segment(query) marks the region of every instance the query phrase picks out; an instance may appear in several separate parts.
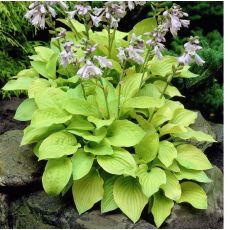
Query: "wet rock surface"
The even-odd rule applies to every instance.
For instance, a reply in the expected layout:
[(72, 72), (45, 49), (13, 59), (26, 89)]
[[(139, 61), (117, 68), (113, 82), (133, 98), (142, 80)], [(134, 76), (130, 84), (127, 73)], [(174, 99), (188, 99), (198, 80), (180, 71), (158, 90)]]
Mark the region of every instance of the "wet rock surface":
[(34, 155), (30, 146), (26, 146), (20, 147), (20, 143), (22, 138), (23, 132), (19, 130), (8, 131), (0, 136), (0, 186), (23, 186), (40, 180), (42, 164), (38, 163), (36, 158)]

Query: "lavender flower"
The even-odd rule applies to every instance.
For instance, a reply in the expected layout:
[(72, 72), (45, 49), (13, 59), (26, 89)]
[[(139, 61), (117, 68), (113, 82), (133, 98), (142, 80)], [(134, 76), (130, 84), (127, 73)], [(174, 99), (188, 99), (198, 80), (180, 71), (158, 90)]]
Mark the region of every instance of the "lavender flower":
[(98, 61), (100, 66), (102, 67), (100, 68), (112, 68), (112, 62), (106, 58), (101, 56), (94, 56), (94, 59)]
[(56, 17), (57, 14), (53, 7), (54, 6), (58, 4), (62, 7), (62, 8), (67, 9), (68, 7), (65, 3), (60, 1), (61, 2), (56, 1), (50, 2), (42, 2), (36, 1), (29, 5), (29, 11), (25, 14), (25, 18), (31, 22), (33, 26), (43, 29), (45, 28), (45, 20), (47, 15), (48, 17), (49, 13), (52, 17)]
[(69, 64), (71, 64), (74, 60), (75, 56), (73, 51), (72, 48), (74, 44), (72, 43), (74, 42), (66, 42), (64, 45), (64, 49), (60, 54), (60, 61), (61, 65), (65, 67)]
[(61, 28), (61, 30), (54, 39), (58, 39), (62, 38), (66, 36), (66, 32), (67, 32), (65, 28)]
[(121, 63), (123, 63), (127, 58), (125, 52), (125, 48), (119, 47), (118, 49), (118, 53), (117, 57), (118, 57)]
[(184, 45), (185, 49), (185, 53), (180, 57), (178, 58), (178, 62), (181, 64), (187, 65), (191, 63), (193, 61), (193, 57), (197, 65), (202, 65), (206, 62), (197, 54), (198, 49), (199, 50), (203, 48), (198, 44), (200, 43), (198, 37), (192, 37), (192, 35), (189, 39), (189, 42), (185, 43)]
[(146, 1), (128, 1), (127, 4), (127, 8), (128, 6), (129, 10), (134, 10), (132, 9), (136, 8), (134, 7), (139, 5), (142, 6), (146, 4)]
[(84, 66), (83, 66), (78, 70), (77, 75), (78, 75), (83, 79), (87, 79), (93, 77), (98, 77), (102, 75), (102, 70), (93, 64), (91, 61), (87, 60)]

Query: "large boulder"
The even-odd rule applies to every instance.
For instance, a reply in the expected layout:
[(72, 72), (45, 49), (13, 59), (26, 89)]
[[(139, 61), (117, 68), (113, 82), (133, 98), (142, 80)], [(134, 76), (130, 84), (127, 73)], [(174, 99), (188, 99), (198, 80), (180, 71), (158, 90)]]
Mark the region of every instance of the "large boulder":
[(38, 228), (36, 229), (45, 228), (54, 228), (77, 229), (81, 228), (86, 229), (96, 228), (105, 229), (117, 228), (121, 229), (132, 228), (137, 228), (144, 229), (149, 228), (151, 229), (155, 227), (142, 219), (138, 223), (134, 224), (126, 217), (122, 214), (115, 214), (117, 213), (109, 214), (101, 214), (99, 210), (89, 211), (79, 216), (74, 206), (73, 201), (70, 194), (63, 198), (59, 197), (49, 197), (46, 193), (42, 191), (38, 191), (21, 197), (17, 199), (11, 203), (10, 210), (12, 218), (12, 228)]
[(198, 210), (189, 205), (183, 204), (179, 205), (175, 205), (170, 216), (162, 227), (164, 228), (171, 229), (177, 228), (180, 229), (185, 229), (189, 228), (196, 229), (219, 229), (223, 228), (223, 175), (220, 169), (216, 167), (206, 172), (207, 174), (214, 182), (202, 185), (207, 194), (208, 198), (208, 210)]
[(23, 132), (20, 130), (11, 130), (13, 131), (8, 131), (4, 133), (4, 134), (0, 136), (0, 186), (20, 186), (27, 185), (33, 182), (39, 181), (40, 180), (42, 169), (41, 171), (42, 164), (38, 162), (36, 158), (33, 153), (31, 146), (26, 146), (20, 147), (20, 143), (22, 138)]

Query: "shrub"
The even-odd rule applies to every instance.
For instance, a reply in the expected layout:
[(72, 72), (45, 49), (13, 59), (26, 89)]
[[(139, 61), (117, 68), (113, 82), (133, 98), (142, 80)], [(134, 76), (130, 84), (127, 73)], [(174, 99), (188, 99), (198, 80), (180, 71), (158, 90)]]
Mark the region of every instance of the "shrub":
[[(169, 215), (174, 204), (186, 202), (199, 209), (207, 209), (207, 196), (199, 183), (211, 182), (204, 171), (213, 167), (203, 152), (188, 141), (193, 140), (214, 142), (212, 137), (198, 130), (194, 130), (188, 126), (196, 121), (197, 113), (186, 109), (174, 98), (182, 96), (177, 88), (171, 85), (172, 78), (192, 78), (198, 76), (189, 71), (189, 64), (194, 60), (199, 66), (205, 62), (197, 53), (201, 48), (197, 37), (190, 37), (185, 46), (185, 53), (179, 58), (163, 54), (166, 33), (170, 31), (174, 37), (182, 26), (188, 27), (189, 21), (183, 18), (187, 16), (176, 3), (168, 11), (160, 8), (155, 16), (146, 19), (136, 24), (129, 33), (117, 31), (119, 20), (126, 14), (127, 8), (141, 7), (142, 2), (106, 2), (102, 8), (92, 8), (86, 3), (76, 5), (73, 11), (69, 12), (67, 19), (56, 19), (70, 29), (56, 28), (56, 37), (52, 38), (50, 47), (35, 47), (36, 54), (31, 57), (31, 68), (20, 72), (4, 86), (4, 90), (26, 90), (29, 96), (17, 109), (15, 119), (22, 121), (31, 121), (29, 126), (25, 129), (21, 145), (35, 144), (34, 153), (39, 159), (47, 161), (42, 180), (44, 190), (52, 196), (63, 195), (71, 188), (77, 211), (81, 214), (92, 208), (95, 203), (101, 201), (101, 212), (105, 213), (118, 208), (134, 222), (138, 221), (144, 208), (148, 204), (158, 228)], [(37, 27), (46, 28), (45, 20), (55, 16), (54, 4), (67, 8), (67, 4), (46, 2), (32, 4), (26, 16)], [(95, 27), (104, 28), (96, 32)]]

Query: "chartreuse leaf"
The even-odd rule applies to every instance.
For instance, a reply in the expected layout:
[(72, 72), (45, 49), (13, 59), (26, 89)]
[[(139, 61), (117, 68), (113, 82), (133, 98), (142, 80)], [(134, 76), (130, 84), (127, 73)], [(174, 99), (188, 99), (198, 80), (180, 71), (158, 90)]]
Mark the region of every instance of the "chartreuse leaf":
[(157, 108), (162, 106), (164, 102), (163, 99), (155, 99), (152, 97), (144, 96), (141, 96), (137, 97), (129, 98), (123, 103), (122, 107), (129, 108), (153, 108), (157, 107)]
[(139, 179), (139, 182), (141, 185), (143, 193), (149, 198), (159, 190), (160, 186), (166, 183), (166, 175), (164, 171), (164, 170), (161, 169), (156, 167), (149, 169), (148, 170), (148, 166), (145, 164), (141, 165), (140, 165), (137, 171), (137, 175)]
[(63, 156), (66, 155), (70, 155), (76, 152), (79, 146), (76, 139), (73, 135), (69, 133), (64, 131), (60, 131), (52, 134), (43, 141), (39, 148), (39, 160), (54, 158), (58, 158)]
[(66, 122), (72, 118), (72, 115), (60, 109), (56, 108), (50, 108), (48, 109), (43, 109), (45, 110), (38, 109), (33, 113), (31, 121), (31, 126), (34, 127), (38, 128), (41, 127), (46, 127), (50, 126), (54, 124), (61, 124)]
[(175, 176), (170, 172), (169, 171), (165, 171), (167, 180), (166, 183), (166, 184), (161, 185), (161, 187), (164, 192), (165, 196), (169, 198), (170, 199), (177, 201), (180, 198), (181, 194), (181, 188), (179, 182)]
[(47, 47), (39, 46), (38, 46), (34, 48), (36, 52), (41, 58), (44, 62), (50, 61), (49, 60), (52, 56), (54, 53), (55, 52), (51, 49)]
[(21, 143), (21, 145), (25, 145), (40, 141), (41, 140), (42, 140), (48, 136), (52, 133), (57, 131), (65, 129), (63, 128), (65, 127), (61, 124), (57, 124), (59, 125), (52, 125), (48, 127), (42, 127), (36, 128), (29, 126), (24, 129), (24, 134)]
[(78, 115), (82, 115), (87, 116), (93, 115), (97, 116), (97, 114), (92, 105), (87, 101), (83, 99), (79, 98), (68, 98), (63, 106), (63, 108), (67, 111), (72, 114)]
[(135, 160), (139, 163), (147, 163), (153, 160), (156, 156), (158, 151), (159, 145), (159, 137), (157, 133), (153, 132), (150, 132), (145, 135), (145, 136), (141, 141), (140, 143), (135, 146)]
[(197, 112), (195, 112), (185, 109), (179, 109), (175, 110), (172, 120), (170, 121), (171, 123), (180, 125), (184, 126), (188, 126), (193, 123), (194, 123), (197, 117)]
[(34, 78), (30, 77), (20, 77), (20, 78), (13, 80), (8, 81), (2, 89), (6, 91), (10, 91), (23, 90), (28, 90), (29, 87), (32, 81), (34, 81)]
[(178, 203), (186, 202), (191, 204), (194, 208), (201, 209), (207, 209), (207, 196), (204, 190), (197, 184), (193, 182), (182, 182), (181, 185), (182, 193)]
[(143, 193), (140, 185), (136, 179), (132, 177), (124, 177), (122, 176), (116, 180), (113, 191), (114, 199), (116, 203), (123, 213), (129, 217), (134, 223), (138, 221), (145, 206), (148, 202), (148, 199)]
[(141, 90), (140, 89), (139, 96), (147, 96), (152, 97), (156, 99), (159, 99), (161, 95), (161, 94), (157, 87), (153, 84), (145, 84)]
[(94, 204), (101, 200), (103, 197), (104, 190), (103, 187), (103, 180), (95, 169), (92, 169), (86, 176), (78, 180), (74, 181), (72, 188), (72, 191), (75, 204), (79, 214), (81, 214), (88, 210), (92, 208)]
[(84, 150), (83, 149), (79, 149), (71, 158), (73, 166), (73, 180), (77, 180), (82, 178), (83, 177), (88, 174), (92, 167), (94, 159), (94, 155), (93, 155), (89, 153), (84, 152)]
[(88, 121), (94, 123), (92, 124), (96, 124), (95, 125), (99, 130), (101, 127), (108, 126), (109, 126), (113, 123), (114, 119), (113, 117), (107, 120), (103, 120), (93, 116), (89, 116), (88, 118), (87, 116)]
[(159, 145), (159, 149), (158, 156), (159, 160), (167, 167), (169, 167), (173, 162), (173, 161), (177, 156), (177, 151), (173, 144), (171, 142), (167, 141), (161, 141)]
[(59, 195), (65, 187), (69, 181), (70, 178), (72, 174), (72, 164), (70, 159), (66, 157), (61, 157), (63, 158), (55, 159), (49, 159), (46, 165), (45, 170), (42, 177), (42, 182), (44, 190), (50, 195), (55, 196)]
[(113, 122), (111, 126), (109, 126), (107, 134), (107, 138), (111, 144), (112, 146), (123, 147), (128, 147), (133, 146), (139, 143), (143, 137), (144, 137), (145, 133), (139, 126), (130, 121), (126, 120), (117, 120)]
[(96, 127), (84, 118), (85, 117), (79, 116), (74, 116), (70, 122), (67, 128), (67, 129), (74, 130), (83, 130), (88, 131), (96, 129), (94, 128)]
[(58, 55), (57, 53), (53, 53), (51, 57), (49, 59), (46, 65), (46, 70), (49, 76), (49, 78), (54, 79), (56, 78), (56, 64), (58, 59)]
[[(177, 96), (181, 97), (182, 96), (178, 89), (176, 87), (169, 85), (168, 85), (164, 93), (164, 94), (168, 95), (169, 97), (173, 97)], [(167, 84), (167, 82), (159, 80), (155, 80), (157, 81), (154, 81), (154, 85), (157, 87), (161, 94), (162, 93), (163, 93), (164, 90)]]
[(186, 132), (186, 128), (184, 126), (175, 124), (167, 123), (169, 124), (164, 125), (160, 130), (160, 136), (166, 135), (167, 134), (174, 134)]
[(103, 140), (99, 143), (91, 142), (87, 145), (84, 146), (84, 151), (87, 152), (91, 153), (95, 155), (111, 155), (113, 154), (113, 150), (109, 143), (109, 142), (105, 139)]
[(132, 155), (127, 151), (123, 149), (116, 148), (115, 150), (114, 148), (114, 152), (112, 155), (102, 156), (98, 156), (97, 159), (98, 163), (103, 169), (111, 174), (119, 175), (126, 174), (135, 177), (135, 172), (137, 168), (136, 162), (135, 161)]
[(14, 117), (14, 119), (21, 121), (26, 121), (31, 120), (32, 116), (34, 112), (37, 108), (36, 104), (34, 100), (35, 99), (27, 99), (23, 101), (19, 106), (16, 111), (16, 113)]
[(189, 179), (187, 180), (192, 180), (205, 183), (208, 183), (212, 181), (205, 173), (204, 171), (195, 170), (189, 169), (187, 169), (181, 166), (180, 168), (180, 172), (174, 173), (174, 174), (178, 180)]
[(165, 198), (164, 194), (160, 191), (154, 195), (154, 199), (153, 204), (151, 211), (154, 217), (155, 225), (156, 223), (157, 228), (159, 228), (167, 217), (170, 215), (172, 207), (173, 207), (174, 203), (170, 198), (169, 200), (166, 196)]
[(112, 176), (105, 180), (104, 187), (104, 193), (103, 197), (101, 201), (101, 212), (104, 213), (117, 209), (118, 207), (114, 200), (113, 193), (114, 184), (117, 178), (116, 176)]
[(190, 72), (192, 71), (189, 71), (190, 66), (186, 65), (185, 65), (183, 69), (181, 70), (179, 75), (178, 76), (176, 75), (175, 77), (190, 78), (198, 77), (200, 75)]
[(186, 132), (182, 133), (178, 133), (173, 135), (182, 139), (194, 139), (198, 141), (199, 141), (216, 142), (213, 137), (208, 134), (205, 133), (201, 131), (197, 131), (192, 129), (193, 128), (187, 127), (186, 128)]
[(181, 165), (186, 168), (196, 170), (204, 170), (211, 169), (212, 167), (212, 166), (208, 159), (202, 151), (194, 146), (190, 144), (182, 144), (177, 147), (177, 150), (178, 154), (176, 159), (179, 163)]
[(34, 79), (31, 83), (28, 88), (28, 97), (30, 98), (34, 98), (36, 93), (40, 93), (47, 88), (50, 87), (50, 84), (48, 80), (40, 78), (36, 79)]

